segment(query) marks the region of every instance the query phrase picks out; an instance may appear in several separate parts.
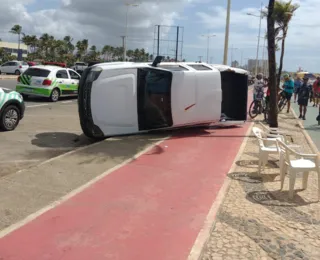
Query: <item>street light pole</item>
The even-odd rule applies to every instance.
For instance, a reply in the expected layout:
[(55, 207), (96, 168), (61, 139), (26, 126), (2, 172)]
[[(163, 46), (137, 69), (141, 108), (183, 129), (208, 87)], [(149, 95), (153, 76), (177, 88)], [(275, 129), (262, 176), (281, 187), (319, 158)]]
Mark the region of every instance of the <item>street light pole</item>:
[(231, 0), (228, 0), (227, 9), (226, 23), (225, 34), (224, 52), (224, 56), (223, 63), (225, 65), (227, 65), (228, 61), (228, 52), (229, 40), (229, 36), (230, 18), (231, 4)]
[(128, 17), (129, 7), (132, 6), (136, 7), (140, 5), (139, 4), (131, 3), (125, 3), (126, 7), (126, 18), (125, 33), (124, 37), (123, 52), (123, 60), (126, 61), (126, 57), (127, 43), (127, 39), (128, 23)]
[(256, 57), (255, 72), (256, 76), (258, 72), (258, 67), (259, 51), (260, 44), (261, 30), (261, 26), (263, 15), (262, 11), (263, 7), (263, 3), (261, 3), (260, 14), (259, 16), (258, 15), (250, 14), (252, 13), (247, 13), (247, 15), (248, 15), (259, 17), (260, 21), (259, 24), (259, 32), (258, 36), (257, 51)]
[(211, 37), (215, 37), (217, 35), (211, 34), (212, 35), (208, 34), (210, 35), (202, 35), (203, 37), (207, 37), (207, 63), (209, 63), (209, 49), (210, 39)]
[(261, 30), (262, 14), (263, 3), (261, 3), (260, 16), (259, 29), (258, 42), (257, 49), (256, 62), (255, 73), (257, 76), (258, 66), (259, 52), (260, 40)]

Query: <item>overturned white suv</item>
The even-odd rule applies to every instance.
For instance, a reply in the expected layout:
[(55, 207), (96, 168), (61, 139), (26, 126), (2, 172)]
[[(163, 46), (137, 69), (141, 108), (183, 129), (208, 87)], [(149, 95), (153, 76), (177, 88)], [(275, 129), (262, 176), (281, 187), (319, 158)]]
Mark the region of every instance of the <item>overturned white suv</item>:
[(221, 123), (221, 115), (224, 114), (224, 123), (244, 123), (247, 118), (247, 97), (248, 93), (247, 72), (243, 70), (238, 70), (225, 66), (219, 66), (202, 63), (161, 63), (162, 57), (158, 56), (152, 64), (146, 63), (121, 62), (113, 63), (100, 63), (87, 68), (84, 72), (80, 81), (78, 101), (80, 122), (84, 134), (91, 138), (100, 139), (111, 136), (136, 133), (162, 129), (168, 129), (199, 125), (209, 125), (213, 123)]

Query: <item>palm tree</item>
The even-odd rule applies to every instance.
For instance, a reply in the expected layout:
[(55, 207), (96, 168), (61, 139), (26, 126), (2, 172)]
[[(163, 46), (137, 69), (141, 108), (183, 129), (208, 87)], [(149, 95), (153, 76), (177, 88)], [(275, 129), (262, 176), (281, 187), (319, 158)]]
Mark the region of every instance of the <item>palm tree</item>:
[(268, 52), (269, 74), (269, 82), (270, 96), (269, 123), (270, 127), (278, 127), (278, 121), (277, 96), (276, 73), (276, 46), (275, 37), (276, 39), (275, 25), (274, 12), (275, 0), (269, 0), (268, 12), (267, 17), (267, 24), (268, 46)]
[(274, 9), (274, 13), (273, 13), (275, 21), (278, 27), (277, 27), (275, 32), (277, 41), (281, 41), (281, 54), (280, 58), (278, 75), (277, 82), (277, 84), (278, 88), (280, 84), (281, 74), (283, 66), (283, 62), (285, 50), (285, 42), (287, 35), (289, 27), (289, 24), (292, 18), (294, 12), (299, 8), (299, 4), (292, 4), (292, 0), (288, 1), (289, 2), (282, 1), (278, 0), (280, 1), (275, 1)]
[(20, 60), (20, 46), (21, 38), (22, 30), (22, 26), (21, 26), (17, 24), (13, 26), (9, 32), (13, 34), (19, 35), (18, 36), (18, 60)]

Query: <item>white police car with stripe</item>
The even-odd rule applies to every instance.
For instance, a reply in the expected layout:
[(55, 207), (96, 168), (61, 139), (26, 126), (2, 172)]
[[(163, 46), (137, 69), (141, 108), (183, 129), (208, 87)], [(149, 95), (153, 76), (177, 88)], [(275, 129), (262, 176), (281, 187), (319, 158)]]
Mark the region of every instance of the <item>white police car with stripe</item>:
[(21, 119), (23, 118), (25, 109), (25, 105), (23, 99), (23, 97), (17, 92), (10, 89), (8, 89), (0, 87), (0, 129), (6, 131), (11, 131), (15, 129), (18, 125)]

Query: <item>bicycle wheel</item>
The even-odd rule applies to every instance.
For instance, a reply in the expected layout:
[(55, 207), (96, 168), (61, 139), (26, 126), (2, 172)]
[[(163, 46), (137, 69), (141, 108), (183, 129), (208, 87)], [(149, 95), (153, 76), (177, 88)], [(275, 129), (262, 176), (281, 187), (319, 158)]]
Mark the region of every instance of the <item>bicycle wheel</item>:
[(249, 108), (249, 115), (253, 120), (259, 113), (260, 111), (261, 113), (261, 102), (256, 100), (252, 101), (252, 102)]
[(281, 97), (280, 101), (279, 99), (278, 108), (278, 113), (281, 112), (286, 105), (287, 103), (287, 99), (285, 97)]

